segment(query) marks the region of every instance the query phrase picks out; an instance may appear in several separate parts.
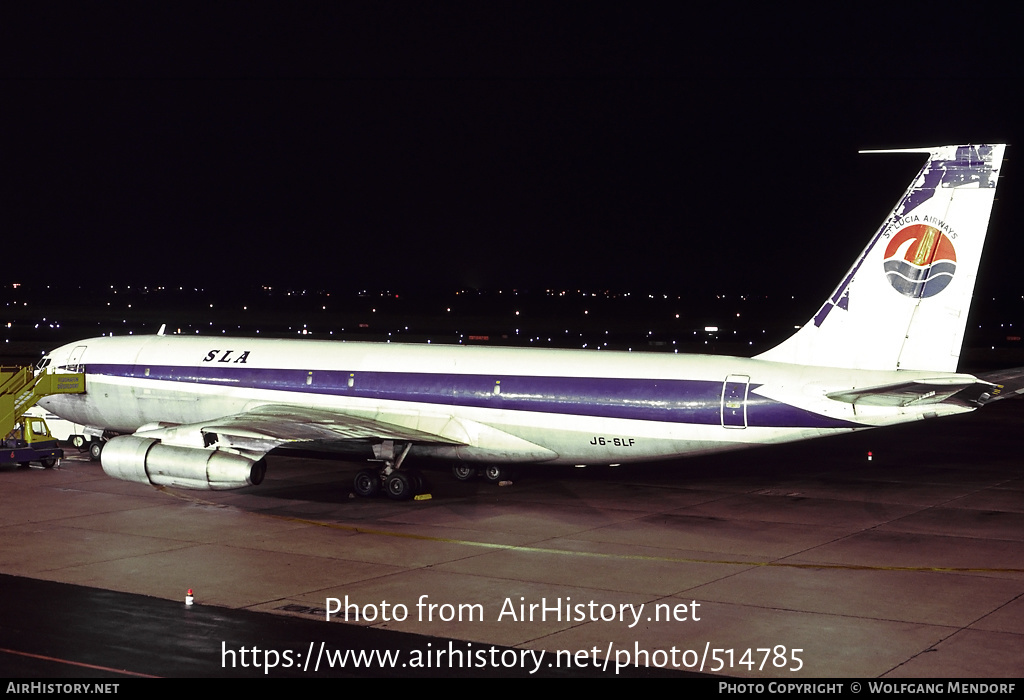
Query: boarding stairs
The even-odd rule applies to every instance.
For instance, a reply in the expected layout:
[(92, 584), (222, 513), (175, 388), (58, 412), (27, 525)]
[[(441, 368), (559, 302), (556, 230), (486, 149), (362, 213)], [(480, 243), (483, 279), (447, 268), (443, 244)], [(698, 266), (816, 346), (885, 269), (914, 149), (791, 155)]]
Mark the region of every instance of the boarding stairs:
[(36, 404), (43, 397), (54, 394), (85, 393), (85, 378), (83, 373), (56, 373), (40, 372), (36, 374), (32, 366), (0, 366), (0, 439), (9, 434), (20, 420), (23, 414)]

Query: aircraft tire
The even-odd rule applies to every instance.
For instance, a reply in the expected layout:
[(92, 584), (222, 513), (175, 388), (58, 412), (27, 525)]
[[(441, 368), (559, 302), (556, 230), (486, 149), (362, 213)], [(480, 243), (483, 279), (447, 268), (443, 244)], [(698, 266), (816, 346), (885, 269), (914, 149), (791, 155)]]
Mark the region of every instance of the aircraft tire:
[(89, 447), (90, 461), (100, 461), (100, 459), (103, 447), (103, 441), (95, 440), (90, 443)]
[(354, 479), (353, 483), (353, 487), (356, 494), (361, 497), (372, 497), (377, 495), (381, 489), (381, 482), (376, 471), (371, 469), (367, 469), (359, 472)]
[(485, 480), (491, 483), (497, 483), (511, 478), (511, 469), (506, 466), (491, 464), (493, 465), (487, 465), (483, 470), (483, 476)]
[(460, 463), (452, 465), (452, 473), (455, 479), (462, 481), (468, 481), (476, 476), (476, 469), (474, 466)]
[(397, 470), (389, 476), (385, 484), (386, 490), (388, 497), (394, 500), (408, 500), (413, 498), (415, 490), (412, 482), (406, 474)]
[(425, 486), (425, 481), (423, 475), (419, 470), (411, 469), (404, 469), (403, 471), (409, 479), (412, 485), (414, 495), (424, 492)]

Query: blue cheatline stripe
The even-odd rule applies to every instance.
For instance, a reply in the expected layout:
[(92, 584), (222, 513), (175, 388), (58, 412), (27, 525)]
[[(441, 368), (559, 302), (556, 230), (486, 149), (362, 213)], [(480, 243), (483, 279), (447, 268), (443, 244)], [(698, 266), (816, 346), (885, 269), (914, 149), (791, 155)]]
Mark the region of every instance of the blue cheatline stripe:
[[(130, 378), (142, 381), (155, 380), (357, 398), (627, 419), (709, 425), (721, 425), (722, 381), (682, 380), (393, 372), (277, 369), (242, 367), (204, 367), (108, 364), (88, 364), (87, 374)], [(759, 385), (751, 384), (747, 407), (747, 426), (755, 427), (833, 428), (856, 427), (856, 423), (824, 416), (752, 393)]]

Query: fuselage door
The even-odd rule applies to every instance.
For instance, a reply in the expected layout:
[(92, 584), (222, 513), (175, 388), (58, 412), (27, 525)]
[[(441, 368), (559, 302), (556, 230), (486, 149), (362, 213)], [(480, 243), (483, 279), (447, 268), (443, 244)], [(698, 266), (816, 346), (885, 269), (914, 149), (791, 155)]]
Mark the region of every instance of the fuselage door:
[(82, 364), (82, 358), (86, 350), (86, 346), (82, 345), (74, 348), (67, 358), (67, 364), (59, 369), (55, 369), (56, 372), (73, 372), (75, 373), (84, 371)]
[(721, 401), (721, 416), (722, 426), (728, 428), (747, 428), (746, 408), (750, 377), (746, 375), (729, 375), (724, 382)]

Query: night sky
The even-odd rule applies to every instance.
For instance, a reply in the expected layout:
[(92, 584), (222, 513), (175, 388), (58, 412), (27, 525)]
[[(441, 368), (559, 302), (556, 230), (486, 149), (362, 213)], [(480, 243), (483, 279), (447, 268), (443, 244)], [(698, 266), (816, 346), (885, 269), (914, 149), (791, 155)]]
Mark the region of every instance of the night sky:
[[(685, 292), (712, 287), (747, 293), (829, 293), (922, 163), (918, 155), (857, 155), (857, 149), (981, 142), (1023, 143), (1016, 97), (1021, 69), (990, 19), (944, 18), (930, 22), (865, 13), (820, 20), (729, 6), (716, 15), (594, 4), (386, 3), (254, 4), (104, 6), (18, 19), (18, 41), (4, 49), (0, 107), (0, 224), (6, 242), (56, 254), (58, 275), (132, 284), (275, 285), (381, 289), (590, 287)], [(1024, 192), (1016, 183), (1010, 148), (981, 279), (1003, 291), (1016, 288), (1002, 266), (1024, 253), (1011, 212)]]

